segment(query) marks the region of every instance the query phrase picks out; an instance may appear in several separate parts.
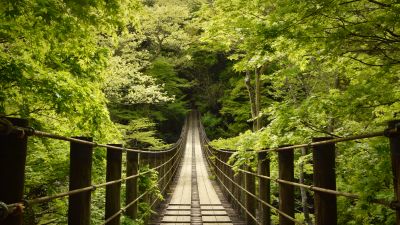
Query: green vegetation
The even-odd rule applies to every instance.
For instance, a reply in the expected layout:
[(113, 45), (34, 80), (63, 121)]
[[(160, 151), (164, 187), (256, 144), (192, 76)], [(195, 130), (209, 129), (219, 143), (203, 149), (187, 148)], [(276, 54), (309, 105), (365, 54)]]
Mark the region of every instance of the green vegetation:
[[(384, 130), (387, 120), (399, 118), (400, 106), (399, 97), (399, 39), (400, 30), (399, 17), (399, 4), (394, 1), (371, 1), (367, 0), (353, 1), (268, 1), (236, 1), (216, 1), (202, 8), (200, 23), (203, 28), (202, 39), (212, 51), (225, 56), (231, 63), (223, 63), (224, 68), (214, 74), (224, 91), (215, 94), (214, 98), (218, 99), (217, 107), (203, 100), (203, 112), (212, 112), (212, 116), (206, 113), (203, 119), (205, 127), (214, 126), (209, 133), (213, 138), (224, 137), (229, 138), (216, 140), (212, 143), (217, 147), (235, 149), (239, 150), (232, 162), (237, 167), (249, 161), (253, 157), (244, 150), (270, 148), (285, 144), (307, 143), (311, 141), (311, 137), (326, 136), (336, 137)], [(364, 201), (354, 202), (339, 197), (339, 224), (394, 224), (394, 213), (389, 209), (367, 203), (372, 198), (392, 199), (390, 157), (387, 140), (381, 137), (358, 142), (351, 142), (337, 146), (337, 189), (360, 194)], [(310, 155), (302, 155), (297, 151), (296, 155), (297, 165), (303, 162), (310, 167)], [(272, 155), (272, 175), (277, 176), (276, 155)], [(299, 179), (299, 167), (296, 167), (296, 179)], [(304, 219), (300, 212), (296, 214), (298, 218)], [(305, 173), (311, 174), (312, 171), (305, 169)], [(272, 193), (277, 194), (276, 185)], [(228, 77), (225, 71), (230, 71)], [(306, 179), (306, 183), (312, 182)]]
[[(92, 136), (97, 143), (125, 143), (126, 147), (159, 149), (167, 147), (178, 139), (188, 107), (185, 93), (191, 83), (178, 75), (178, 67), (184, 60), (186, 47), (182, 46), (184, 33), (181, 23), (188, 19), (188, 13), (177, 12), (172, 3), (162, 2), (150, 4), (138, 1), (105, 1), (101, 0), (91, 1), (30, 0), (16, 1), (0, 1), (0, 115), (27, 118), (33, 128), (67, 136)], [(62, 192), (68, 189), (69, 153), (69, 143), (40, 138), (30, 138), (26, 174), (26, 198), (30, 199)], [(67, 199), (60, 199), (47, 204), (36, 205), (25, 217), (26, 224), (66, 224)], [(105, 182), (105, 149), (96, 149), (94, 154), (93, 183)], [(92, 224), (98, 224), (104, 218), (104, 188), (94, 192)], [(153, 188), (152, 193), (157, 195), (158, 191), (154, 186), (157, 176), (155, 172), (153, 176), (140, 177), (140, 190)], [(148, 206), (141, 202), (140, 207), (143, 217), (139, 223), (150, 213)], [(189, 10), (183, 5), (179, 10)], [(159, 35), (164, 35), (163, 40), (158, 40)], [(157, 27), (161, 22), (165, 25)]]
[[(231, 162), (237, 167), (253, 158), (246, 150), (276, 147), (283, 144), (308, 143), (312, 137), (323, 136), (336, 137), (382, 130), (386, 127), (386, 121), (400, 118), (400, 4), (393, 0), (314, 0), (310, 1), (180, 0), (96, 0), (90, 1), (68, 0), (2, 0), (0, 4), (0, 115), (27, 118), (33, 128), (68, 136), (92, 136), (97, 143), (123, 143), (130, 147), (161, 149), (177, 140), (186, 112), (194, 105), (202, 112), (204, 126), (215, 147), (239, 150)], [(339, 224), (395, 224), (393, 211), (367, 202), (373, 198), (392, 200), (393, 195), (388, 142), (381, 137), (337, 145), (337, 184), (339, 190), (360, 194), (364, 200), (356, 202), (339, 198)], [(31, 137), (26, 172), (26, 199), (53, 194), (68, 188), (65, 177), (68, 172), (68, 143)], [(66, 199), (34, 207), (35, 216), (27, 216), (27, 224), (65, 223)], [(105, 175), (105, 151), (95, 151), (93, 183), (103, 182)], [(94, 199), (92, 223), (97, 224), (102, 219), (104, 192), (97, 190)], [(304, 164), (304, 172), (310, 175), (310, 155), (297, 152), (296, 165)], [(272, 156), (272, 176), (277, 174), (276, 156)], [(150, 186), (153, 181), (143, 178), (141, 183)], [(150, 211), (142, 205), (142, 215)], [(304, 215), (297, 213), (298, 219), (304, 219)], [(272, 191), (275, 195), (278, 189), (274, 185)], [(296, 179), (301, 172), (297, 166)]]

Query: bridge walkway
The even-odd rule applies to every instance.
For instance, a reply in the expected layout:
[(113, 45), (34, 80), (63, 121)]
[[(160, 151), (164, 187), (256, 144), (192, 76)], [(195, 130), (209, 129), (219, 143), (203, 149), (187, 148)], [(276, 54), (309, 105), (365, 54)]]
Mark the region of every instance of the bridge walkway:
[(202, 150), (198, 125), (198, 119), (193, 112), (189, 120), (189, 125), (185, 151), (182, 161), (179, 175), (172, 191), (171, 195), (160, 211), (159, 215), (154, 222), (150, 224), (175, 225), (203, 224), (206, 225), (222, 225), (245, 224), (238, 219), (235, 212), (224, 198), (214, 181), (210, 180), (210, 174)]

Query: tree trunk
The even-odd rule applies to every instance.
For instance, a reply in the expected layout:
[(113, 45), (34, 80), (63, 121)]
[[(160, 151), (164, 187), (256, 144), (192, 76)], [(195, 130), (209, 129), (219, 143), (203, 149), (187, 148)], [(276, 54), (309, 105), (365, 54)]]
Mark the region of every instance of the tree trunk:
[(256, 120), (255, 118), (256, 126), (256, 130), (260, 130), (262, 126), (261, 123), (260, 113), (261, 103), (261, 83), (260, 76), (262, 72), (258, 73), (257, 69), (255, 69), (255, 110)]
[(256, 131), (257, 129), (257, 123), (255, 119), (257, 115), (256, 100), (255, 91), (252, 85), (251, 84), (251, 76), (250, 71), (247, 70), (246, 72), (245, 81), (244, 79), (246, 87), (249, 93), (250, 103), (251, 107), (251, 111), (253, 127), (253, 131)]
[[(329, 116), (327, 132), (330, 133), (334, 133), (336, 123), (336, 119), (334, 117), (331, 112), (329, 112)], [(334, 87), (335, 89), (339, 89), (340, 91), (340, 79), (338, 74), (336, 74), (334, 83)]]

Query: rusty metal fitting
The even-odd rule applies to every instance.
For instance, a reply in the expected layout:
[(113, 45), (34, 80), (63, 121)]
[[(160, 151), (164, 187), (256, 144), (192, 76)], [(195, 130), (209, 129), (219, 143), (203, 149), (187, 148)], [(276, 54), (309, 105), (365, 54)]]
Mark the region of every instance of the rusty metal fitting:
[(22, 139), (23, 138), (27, 135), (26, 134), (25, 130), (21, 129), (23, 130), (20, 130), (19, 137), (20, 138)]
[(8, 217), (9, 213), (9, 207), (4, 202), (0, 202), (0, 221), (4, 220)]
[(12, 204), (11, 207), (9, 204), (8, 207), (8, 211), (9, 215), (19, 215), (23, 214), (25, 209), (29, 207), (29, 202), (26, 200), (22, 200), (21, 202)]
[(24, 209), (25, 208), (29, 208), (30, 206), (30, 204), (28, 200), (24, 199), (22, 201)]
[(13, 128), (13, 124), (8, 120), (4, 118), (0, 118), (0, 134), (9, 135), (11, 132), (12, 134)]
[(26, 135), (29, 136), (33, 136), (35, 133), (35, 129), (31, 127), (26, 127), (25, 132)]

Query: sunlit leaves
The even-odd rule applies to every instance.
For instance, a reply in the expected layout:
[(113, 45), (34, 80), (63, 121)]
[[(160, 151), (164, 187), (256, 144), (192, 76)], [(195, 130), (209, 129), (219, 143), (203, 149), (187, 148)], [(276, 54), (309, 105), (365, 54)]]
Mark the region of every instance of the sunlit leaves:
[[(311, 137), (322, 136), (343, 136), (380, 130), (384, 129), (388, 120), (397, 119), (399, 115), (399, 36), (399, 4), (395, 1), (343, 1), (339, 0), (329, 1), (319, 0), (311, 1), (236, 1), (215, 1), (203, 8), (204, 30), (202, 39), (211, 48), (226, 52), (236, 71), (244, 71), (256, 68), (266, 62), (269, 68), (262, 76), (263, 82), (268, 83), (267, 90), (262, 98), (275, 100), (263, 107), (262, 112), (267, 122), (262, 130), (256, 133), (244, 132), (237, 137), (214, 141), (215, 146), (220, 148), (225, 147), (240, 149), (236, 162), (246, 162), (250, 156), (243, 153), (243, 149), (255, 149), (275, 147), (285, 144), (307, 143), (311, 141)], [(390, 198), (388, 186), (376, 183), (377, 176), (385, 179), (390, 170), (386, 165), (387, 157), (378, 153), (389, 150), (387, 144), (377, 145), (375, 140), (368, 140), (359, 144), (352, 143), (338, 148), (338, 174), (353, 171), (337, 181), (341, 187), (351, 192), (362, 193), (364, 200), (356, 204), (349, 201), (340, 201), (340, 210), (345, 211), (339, 223), (346, 224), (393, 224), (393, 215), (380, 206), (372, 206), (366, 203), (373, 197)], [(219, 113), (240, 112), (247, 100), (232, 97), (233, 91), (229, 90), (221, 100), (222, 105)], [(230, 123), (244, 124), (237, 120)], [(241, 85), (237, 84), (236, 89)]]
[(116, 103), (130, 105), (142, 103), (147, 103), (151, 104), (155, 103), (166, 102), (173, 100), (173, 98), (168, 96), (165, 92), (162, 84), (157, 84), (157, 79), (139, 72), (140, 68), (129, 60), (124, 58), (123, 56), (114, 56), (111, 60), (110, 72), (106, 79), (104, 90), (108, 98), (112, 103)]
[(128, 125), (118, 125), (123, 133), (125, 141), (132, 147), (136, 148), (141, 147), (149, 148), (147, 147), (156, 148), (160, 149), (167, 146), (161, 139), (156, 137), (156, 132), (155, 128), (156, 124), (147, 118), (141, 118), (139, 119), (131, 120)]

